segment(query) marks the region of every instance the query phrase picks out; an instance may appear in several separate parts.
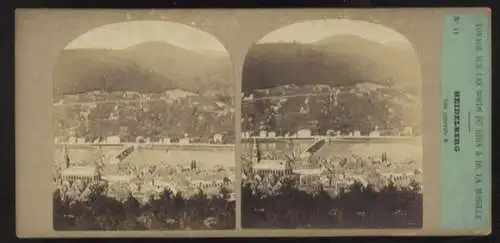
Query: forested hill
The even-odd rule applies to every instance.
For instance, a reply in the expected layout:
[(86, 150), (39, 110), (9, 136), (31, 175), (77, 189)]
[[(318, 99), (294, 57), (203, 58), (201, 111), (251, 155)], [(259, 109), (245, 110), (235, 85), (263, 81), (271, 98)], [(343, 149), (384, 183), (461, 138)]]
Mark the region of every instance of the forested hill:
[(420, 92), (420, 71), (418, 59), (410, 46), (398, 43), (390, 44), (382, 44), (351, 35), (340, 35), (326, 38), (312, 44), (290, 43), (272, 43), (256, 44), (249, 50), (244, 64), (242, 86), (244, 92), (250, 92), (255, 89), (270, 88), (281, 85), (291, 84), (302, 85), (326, 84), (336, 86), (341, 86), (367, 82), (385, 85), (407, 92), (416, 94)]
[(54, 93), (56, 97), (66, 94), (80, 93), (94, 90), (111, 91), (124, 90), (142, 92), (162, 92), (166, 90), (177, 88), (193, 92), (200, 93), (209, 91), (228, 94), (233, 92), (233, 85), (231, 65), (229, 57), (226, 53), (218, 53), (188, 50), (162, 42), (150, 42), (140, 44), (121, 50), (95, 49), (75, 49), (62, 51), (56, 64), (54, 75)]

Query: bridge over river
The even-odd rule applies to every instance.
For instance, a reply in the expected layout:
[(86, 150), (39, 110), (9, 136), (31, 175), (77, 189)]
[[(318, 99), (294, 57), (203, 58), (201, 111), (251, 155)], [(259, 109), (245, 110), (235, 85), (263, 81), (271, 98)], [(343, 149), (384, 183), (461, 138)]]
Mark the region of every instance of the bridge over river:
[(423, 153), (422, 148), (422, 138), (419, 136), (381, 136), (377, 137), (361, 136), (354, 137), (328, 136), (314, 136), (309, 137), (282, 137), (246, 138), (242, 139), (242, 146), (243, 152), (251, 152), (254, 142), (258, 143), (259, 148), (264, 152), (272, 152), (298, 153), (302, 157), (306, 157), (311, 154), (324, 158), (339, 156), (342, 157), (349, 157), (353, 155), (363, 156), (361, 157), (372, 156), (378, 157), (382, 154), (386, 152), (389, 159), (402, 161), (413, 160), (421, 162)]
[(100, 156), (110, 163), (118, 162), (125, 159), (135, 164), (156, 164), (162, 162), (172, 165), (187, 165), (194, 160), (200, 163), (201, 167), (212, 167), (217, 164), (227, 167), (235, 167), (235, 146), (231, 144), (140, 144), (63, 144), (55, 144), (54, 156), (57, 160), (65, 149), (71, 161), (82, 162), (94, 159), (96, 156)]
[(54, 145), (57, 148), (62, 148), (66, 147), (68, 149), (93, 149), (98, 148), (117, 149), (124, 148), (129, 146), (133, 146), (140, 149), (166, 150), (171, 150), (194, 151), (235, 151), (235, 144), (214, 144), (202, 143), (180, 144), (164, 144), (142, 143), (128, 143), (110, 144), (78, 143), (80, 144), (70, 143), (59, 143)]

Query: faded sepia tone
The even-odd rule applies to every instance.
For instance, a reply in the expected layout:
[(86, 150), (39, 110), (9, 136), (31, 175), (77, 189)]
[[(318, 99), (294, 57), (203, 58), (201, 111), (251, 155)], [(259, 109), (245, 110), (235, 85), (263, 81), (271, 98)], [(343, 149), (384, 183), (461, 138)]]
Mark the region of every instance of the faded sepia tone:
[(251, 47), (246, 57), (242, 73), (242, 167), (243, 179), (241, 192), (242, 208), (241, 220), (243, 228), (422, 228), (422, 161), (421, 80), (419, 59), (411, 43), (402, 35), (381, 25), (363, 21), (344, 19), (324, 19), (299, 22), (283, 27), (266, 35)]
[(53, 179), (56, 187), (53, 200), (53, 226), (55, 230), (208, 230), (235, 229), (234, 158), (234, 83), (229, 55), (222, 45), (212, 36), (193, 27), (166, 21), (126, 21), (93, 29), (71, 41), (59, 55), (54, 69), (54, 142)]
[[(18, 237), (160, 237), (271, 236), (304, 236), (367, 235), (433, 235), (480, 234), (486, 231), (459, 231), (440, 229), (439, 224), (439, 121), (439, 71), (441, 28), (443, 16), (450, 12), (485, 11), (466, 9), (378, 9), (374, 10), (332, 9), (272, 10), (163, 10), (159, 11), (89, 10), (18, 10), (16, 14), (16, 190), (16, 219)], [(241, 201), (236, 197), (236, 230), (162, 231), (55, 231), (53, 224), (53, 198), (52, 163), (54, 159), (54, 90), (54, 74), (60, 54), (71, 42), (91, 30), (108, 24), (142, 20), (155, 20), (175, 22), (195, 27), (215, 37), (225, 48), (229, 54), (233, 69), (234, 93), (240, 94), (243, 68), (247, 54), (255, 43), (273, 31), (294, 23), (310, 20), (333, 19), (331, 18), (359, 20), (379, 24), (400, 33), (412, 44), (420, 62), (422, 113), (424, 117), (421, 124), (422, 146), (423, 217), (422, 228), (416, 229), (256, 229), (241, 229)], [(241, 97), (235, 96), (234, 124), (236, 151), (235, 182), (241, 181), (240, 157), (245, 151), (240, 145), (241, 123)], [(178, 40), (189, 47), (191, 41)], [(240, 186), (235, 186), (236, 195), (240, 194)], [(117, 42), (117, 47), (125, 45)]]

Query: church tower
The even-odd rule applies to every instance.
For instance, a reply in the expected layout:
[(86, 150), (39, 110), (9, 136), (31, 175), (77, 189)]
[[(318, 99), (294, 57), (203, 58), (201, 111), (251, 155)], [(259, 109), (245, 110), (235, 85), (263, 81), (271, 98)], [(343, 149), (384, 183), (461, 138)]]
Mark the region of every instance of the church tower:
[(256, 138), (253, 139), (252, 153), (253, 151), (252, 157), (252, 161), (254, 164), (259, 163), (260, 159), (260, 152), (259, 147), (257, 143)]
[(70, 159), (67, 151), (67, 147), (65, 146), (62, 151), (61, 156), (61, 164), (64, 169), (69, 168), (70, 166)]

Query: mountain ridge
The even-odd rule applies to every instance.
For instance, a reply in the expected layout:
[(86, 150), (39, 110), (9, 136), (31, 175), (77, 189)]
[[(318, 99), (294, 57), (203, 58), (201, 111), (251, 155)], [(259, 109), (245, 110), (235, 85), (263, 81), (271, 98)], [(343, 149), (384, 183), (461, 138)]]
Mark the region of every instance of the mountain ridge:
[(54, 72), (54, 94), (57, 96), (94, 90), (104, 90), (109, 91), (126, 89), (131, 91), (148, 92), (161, 92), (165, 90), (178, 88), (198, 93), (208, 90), (216, 90), (223, 93), (232, 93), (231, 72), (231, 65), (229, 57), (220, 57), (212, 56), (195, 51), (190, 51), (174, 45), (163, 42), (148, 42), (135, 45), (122, 50), (102, 49), (72, 49), (64, 50), (60, 53)]
[(420, 77), (418, 61), (411, 46), (399, 45), (397, 47), (372, 41), (353, 35), (336, 35), (327, 37), (315, 42), (307, 44), (301, 43), (263, 43), (252, 46), (248, 53), (244, 63), (242, 87), (244, 92), (249, 92), (253, 89), (271, 87), (284, 84), (295, 84), (299, 85), (314, 84), (327, 84), (341, 86), (353, 84), (359, 82), (370, 82), (380, 84), (389, 85), (397, 89), (401, 89), (407, 92), (419, 93)]

